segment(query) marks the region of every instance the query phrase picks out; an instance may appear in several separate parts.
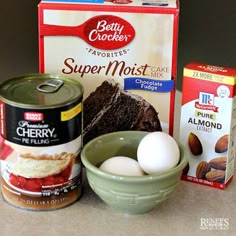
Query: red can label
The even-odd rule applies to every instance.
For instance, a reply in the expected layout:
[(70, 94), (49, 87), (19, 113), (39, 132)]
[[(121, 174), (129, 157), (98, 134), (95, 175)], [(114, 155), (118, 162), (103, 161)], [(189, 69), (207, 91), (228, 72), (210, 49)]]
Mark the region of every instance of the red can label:
[(37, 210), (46, 209), (53, 209), (65, 206), (75, 201), (80, 196), (81, 190), (81, 163), (78, 157), (81, 149), (82, 118), (82, 107), (81, 100), (62, 107), (50, 109), (32, 109), (16, 107), (1, 101), (0, 106), (1, 142), (1, 165), (2, 189), (3, 197), (10, 203), (19, 207)]

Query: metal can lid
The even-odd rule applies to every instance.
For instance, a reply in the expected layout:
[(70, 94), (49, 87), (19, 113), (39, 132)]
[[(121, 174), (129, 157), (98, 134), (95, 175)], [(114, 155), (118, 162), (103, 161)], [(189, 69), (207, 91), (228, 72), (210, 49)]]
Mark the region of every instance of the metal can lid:
[(7, 80), (0, 84), (0, 99), (9, 104), (20, 107), (27, 108), (37, 107), (38, 108), (49, 108), (60, 107), (71, 103), (77, 100), (82, 99), (83, 95), (83, 88), (81, 84), (76, 79), (72, 79), (65, 76), (60, 75), (48, 74), (31, 74), (27, 75), (14, 78)]

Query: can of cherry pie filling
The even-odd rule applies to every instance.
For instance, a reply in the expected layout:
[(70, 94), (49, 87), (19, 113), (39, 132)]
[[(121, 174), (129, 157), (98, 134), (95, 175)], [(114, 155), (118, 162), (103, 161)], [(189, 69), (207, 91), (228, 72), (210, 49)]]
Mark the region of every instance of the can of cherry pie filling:
[(0, 84), (0, 149), (1, 171), (1, 190), (3, 198), (10, 204), (21, 208), (33, 210), (49, 210), (61, 208), (71, 204), (80, 198), (82, 189), (82, 167), (79, 155), (82, 148), (82, 109), (83, 87), (77, 80), (58, 75), (44, 74), (32, 74), (10, 79)]

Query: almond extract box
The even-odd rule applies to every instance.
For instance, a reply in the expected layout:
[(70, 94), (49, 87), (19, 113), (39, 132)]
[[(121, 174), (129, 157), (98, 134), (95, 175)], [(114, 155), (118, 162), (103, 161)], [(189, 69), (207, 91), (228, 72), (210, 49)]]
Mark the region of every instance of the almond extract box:
[(39, 26), (39, 49), (40, 73), (63, 74), (79, 80), (84, 88), (84, 139), (88, 141), (98, 135), (109, 132), (123, 130), (143, 130), (152, 131), (161, 130), (173, 135), (174, 115), (174, 105), (176, 84), (177, 49), (179, 6), (179, 2), (173, 0), (157, 1), (145, 1), (141, 0), (133, 1), (127, 0), (101, 1), (41, 1), (38, 8)]
[(180, 130), (180, 141), (186, 148), (189, 152), (188, 164), (183, 172), (182, 179), (195, 183), (217, 188), (224, 189), (232, 180), (234, 173), (234, 166), (236, 150), (236, 69), (194, 62), (185, 66), (184, 70), (181, 113)]

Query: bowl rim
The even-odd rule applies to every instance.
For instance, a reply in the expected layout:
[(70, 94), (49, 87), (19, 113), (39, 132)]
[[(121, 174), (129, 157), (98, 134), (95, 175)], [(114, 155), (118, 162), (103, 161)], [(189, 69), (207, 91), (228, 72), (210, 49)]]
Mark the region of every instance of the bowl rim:
[(96, 143), (99, 140), (104, 136), (108, 137), (120, 133), (120, 134), (125, 133), (131, 132), (135, 133), (136, 132), (141, 133), (146, 132), (147, 134), (151, 132), (141, 131), (116, 131), (118, 132), (113, 132), (102, 135), (99, 136), (88, 142), (83, 148), (81, 152), (81, 160), (85, 168), (93, 173), (103, 178), (113, 180), (124, 182), (136, 182), (134, 183), (149, 181), (154, 181), (158, 179), (163, 179), (175, 174), (180, 171), (186, 166), (187, 162), (186, 152), (183, 153), (184, 148), (182, 144), (177, 141), (176, 141), (179, 147), (180, 151), (180, 158), (181, 156), (179, 163), (174, 167), (168, 170), (154, 174), (149, 174), (141, 176), (129, 176), (114, 174), (103, 171), (98, 167), (97, 167), (90, 163), (86, 157), (85, 158), (85, 153), (86, 151), (92, 143)]

